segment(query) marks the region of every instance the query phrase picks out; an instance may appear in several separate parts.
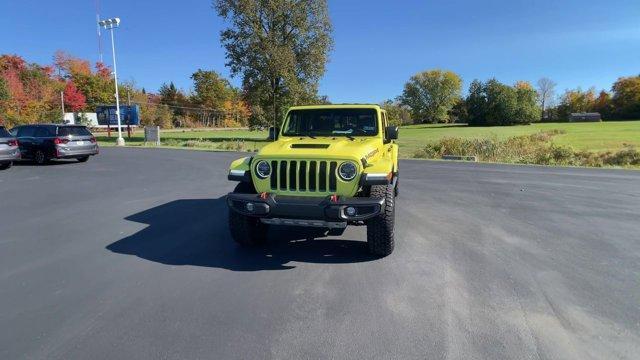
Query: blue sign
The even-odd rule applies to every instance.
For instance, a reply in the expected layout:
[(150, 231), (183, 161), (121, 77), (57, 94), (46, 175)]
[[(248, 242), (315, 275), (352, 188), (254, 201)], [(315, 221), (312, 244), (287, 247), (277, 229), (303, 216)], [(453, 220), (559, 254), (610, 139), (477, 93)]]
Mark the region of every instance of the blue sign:
[[(96, 106), (96, 112), (98, 124), (105, 126), (109, 125), (117, 127), (117, 113), (115, 105)], [(139, 105), (120, 105), (121, 124), (122, 126), (131, 125), (140, 125), (140, 109)]]

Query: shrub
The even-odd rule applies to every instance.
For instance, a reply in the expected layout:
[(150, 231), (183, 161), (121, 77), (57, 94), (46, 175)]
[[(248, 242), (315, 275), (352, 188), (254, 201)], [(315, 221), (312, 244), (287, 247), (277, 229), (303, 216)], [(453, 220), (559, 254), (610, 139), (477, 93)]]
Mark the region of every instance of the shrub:
[(640, 152), (634, 148), (630, 146), (616, 153), (597, 153), (586, 151), (577, 151), (570, 147), (557, 145), (552, 142), (554, 136), (565, 133), (567, 131), (555, 129), (548, 131), (513, 137), (503, 140), (499, 140), (495, 137), (478, 139), (450, 138), (444, 138), (434, 143), (430, 143), (416, 151), (413, 156), (417, 158), (440, 158), (445, 155), (476, 156), (482, 161), (529, 164), (552, 165), (585, 166), (595, 167), (608, 166), (640, 166)]
[(631, 165), (636, 166), (640, 165), (640, 152), (632, 147), (627, 147), (627, 148), (616, 153), (612, 154), (607, 154), (604, 159), (604, 163), (608, 165), (621, 166), (627, 166)]

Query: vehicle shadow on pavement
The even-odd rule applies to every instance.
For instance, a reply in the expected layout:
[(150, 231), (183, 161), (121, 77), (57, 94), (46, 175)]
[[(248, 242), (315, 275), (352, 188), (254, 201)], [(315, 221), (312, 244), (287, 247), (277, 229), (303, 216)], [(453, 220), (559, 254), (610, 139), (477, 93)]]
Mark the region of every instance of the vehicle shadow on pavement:
[(85, 165), (81, 163), (74, 159), (57, 159), (55, 160), (49, 161), (44, 164), (40, 165), (35, 162), (36, 161), (30, 160), (23, 160), (15, 161), (13, 162), (13, 166), (34, 166), (39, 167), (46, 166), (67, 165), (72, 164)]
[(126, 220), (147, 224), (147, 227), (134, 234), (110, 244), (105, 248), (115, 253), (131, 255), (154, 262), (170, 265), (186, 265), (221, 268), (236, 271), (280, 270), (296, 268), (289, 262), (328, 263), (348, 263), (369, 261), (377, 259), (367, 253), (365, 240), (358, 241), (337, 239), (317, 239), (326, 236), (320, 230), (291, 227), (273, 227), (270, 231), (267, 243), (263, 246), (248, 248), (239, 246), (232, 240), (228, 230), (226, 196), (216, 199), (199, 199), (177, 200), (128, 216)]

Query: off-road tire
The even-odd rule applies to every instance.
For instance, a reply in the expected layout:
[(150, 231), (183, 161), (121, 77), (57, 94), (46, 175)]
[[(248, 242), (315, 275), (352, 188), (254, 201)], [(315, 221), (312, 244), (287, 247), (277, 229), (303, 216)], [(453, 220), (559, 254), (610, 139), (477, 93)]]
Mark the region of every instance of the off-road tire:
[(394, 234), (395, 212), (395, 198), (394, 194), (395, 190), (393, 186), (389, 185), (376, 185), (371, 186), (370, 197), (375, 198), (385, 198), (384, 209), (380, 214), (373, 218), (367, 220), (367, 240), (369, 252), (374, 255), (382, 257), (386, 256), (392, 253), (394, 249)]
[[(235, 242), (244, 246), (253, 246), (261, 244), (265, 242), (267, 237), (268, 225), (263, 223), (257, 218), (243, 215), (229, 208), (228, 224), (231, 235)], [(238, 193), (247, 194), (256, 193), (255, 190), (251, 184), (243, 183), (239, 183), (234, 190), (234, 193)]]
[(8, 163), (4, 163), (0, 164), (0, 170), (4, 170), (8, 169), (12, 166), (12, 162), (6, 162)]
[(34, 160), (38, 165), (42, 165), (46, 164), (49, 160), (46, 155), (42, 150), (37, 150), (35, 154), (34, 155)]
[(394, 196), (397, 197), (398, 197), (399, 193), (399, 179), (397, 176), (395, 179)]
[(83, 157), (77, 158), (77, 161), (81, 163), (84, 163), (88, 161), (89, 157), (90, 156), (87, 156)]

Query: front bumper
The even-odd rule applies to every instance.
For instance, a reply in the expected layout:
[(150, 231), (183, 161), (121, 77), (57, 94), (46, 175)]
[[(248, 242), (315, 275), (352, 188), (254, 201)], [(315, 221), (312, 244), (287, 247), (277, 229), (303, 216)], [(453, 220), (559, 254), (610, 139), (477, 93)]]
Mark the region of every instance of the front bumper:
[[(348, 197), (339, 197), (332, 200), (332, 196), (322, 197), (305, 197), (268, 194), (262, 196), (258, 194), (248, 194), (228, 193), (227, 202), (231, 210), (247, 216), (262, 218), (265, 223), (275, 224), (332, 227), (343, 227), (348, 222), (365, 220), (373, 217), (383, 211), (384, 199)], [(355, 208), (355, 214), (351, 216), (347, 215), (346, 209), (350, 207)]]

